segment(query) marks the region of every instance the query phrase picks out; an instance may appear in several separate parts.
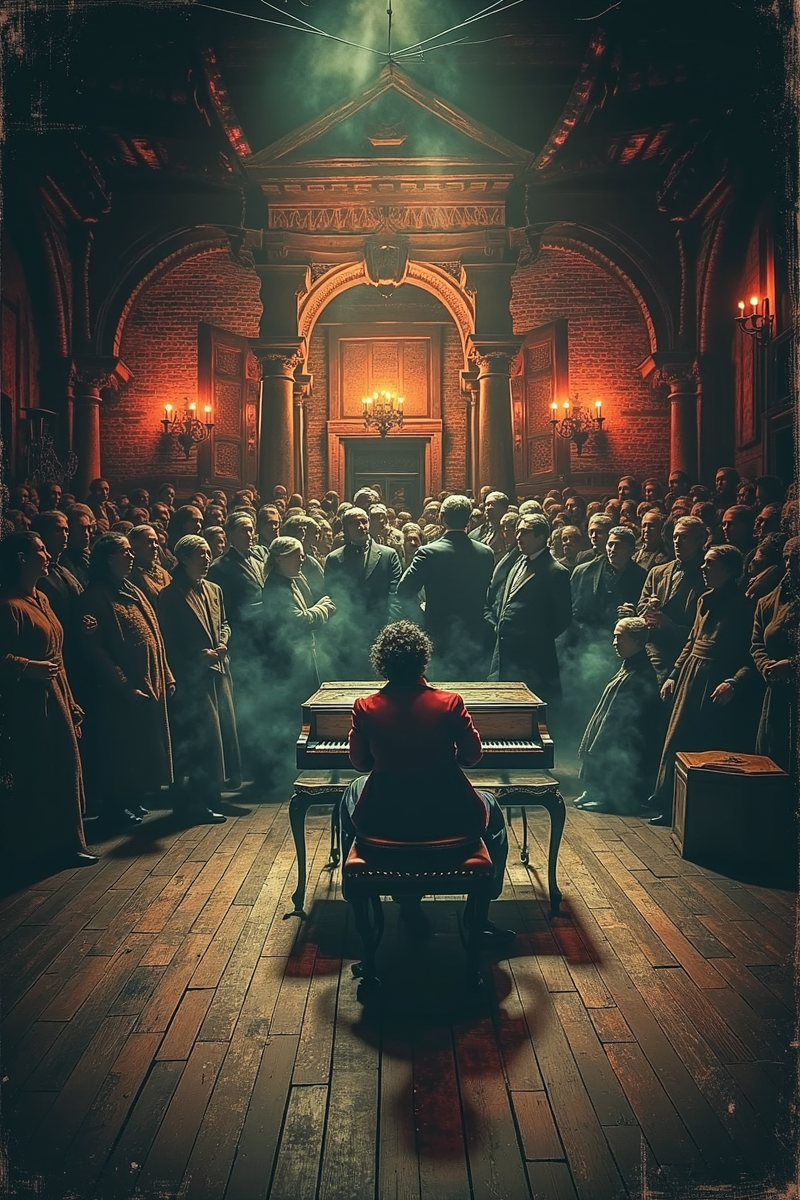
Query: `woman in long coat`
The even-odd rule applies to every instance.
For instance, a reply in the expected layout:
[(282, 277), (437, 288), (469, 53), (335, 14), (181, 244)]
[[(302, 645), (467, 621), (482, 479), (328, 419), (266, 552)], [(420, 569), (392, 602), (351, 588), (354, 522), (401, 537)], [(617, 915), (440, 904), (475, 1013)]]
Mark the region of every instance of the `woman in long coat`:
[(756, 752), (769, 757), (794, 777), (797, 772), (797, 730), (798, 708), (797, 679), (800, 614), (800, 538), (791, 538), (783, 548), (786, 573), (777, 588), (758, 601), (753, 627), (751, 654), (756, 666), (766, 685), (756, 743)]
[(10, 860), (44, 858), (56, 861), (60, 867), (96, 864), (98, 858), (88, 853), (83, 830), (84, 789), (77, 734), (83, 715), (73, 697), (63, 665), (63, 631), (45, 595), (35, 585), (47, 573), (50, 557), (38, 533), (22, 532), (10, 535), (0, 543), (0, 743), (3, 853)]
[(293, 766), (295, 744), (301, 724), (301, 705), (319, 686), (320, 680), (316, 658), (315, 629), (326, 623), (335, 608), (333, 601), (326, 595), (310, 606), (298, 581), (305, 556), (302, 543), (293, 537), (277, 537), (268, 548), (268, 573), (263, 589), (262, 626), (258, 641), (262, 650), (266, 684), (262, 717), (265, 734), (263, 751), (268, 777)]
[(662, 700), (675, 696), (661, 757), (655, 791), (648, 804), (659, 812), (650, 823), (671, 824), (676, 751), (726, 750), (752, 753), (760, 697), (750, 647), (755, 603), (744, 595), (736, 583), (742, 573), (743, 555), (734, 546), (717, 544), (706, 549), (702, 571), (708, 589), (699, 596), (697, 614), (689, 637), (661, 691)]
[(228, 649), (230, 629), (226, 618), (222, 589), (205, 578), (211, 562), (211, 552), (207, 542), (197, 534), (180, 538), (174, 548), (178, 563), (171, 582), (158, 596), (158, 616), (171, 668), (175, 675), (177, 687), (169, 707), (178, 776), (187, 776), (193, 806), (202, 807), (213, 817), (224, 784), (233, 789), (241, 784), (241, 768)]
[(134, 559), (127, 537), (111, 532), (98, 539), (91, 551), (89, 585), (83, 595), (83, 612), (96, 618), (96, 627), (82, 632), (87, 678), (87, 771), (93, 792), (103, 800), (103, 814), (109, 823), (123, 826), (140, 824), (142, 796), (172, 782), (172, 755), (166, 698), (175, 686), (155, 612), (144, 595), (128, 581)]

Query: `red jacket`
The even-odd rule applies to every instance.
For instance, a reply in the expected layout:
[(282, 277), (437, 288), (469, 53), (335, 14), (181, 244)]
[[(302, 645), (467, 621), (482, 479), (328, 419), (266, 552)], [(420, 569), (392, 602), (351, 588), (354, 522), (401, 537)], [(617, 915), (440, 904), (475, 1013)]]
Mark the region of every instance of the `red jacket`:
[(387, 684), (378, 693), (355, 700), (349, 737), (350, 759), (357, 770), (371, 772), (354, 810), (353, 820), (356, 830), (366, 835), (401, 841), (425, 841), (457, 836), (481, 836), (488, 823), (488, 808), (458, 766), (474, 767), (482, 756), (481, 740), (460, 695), (430, 687), (423, 678), (410, 685)]

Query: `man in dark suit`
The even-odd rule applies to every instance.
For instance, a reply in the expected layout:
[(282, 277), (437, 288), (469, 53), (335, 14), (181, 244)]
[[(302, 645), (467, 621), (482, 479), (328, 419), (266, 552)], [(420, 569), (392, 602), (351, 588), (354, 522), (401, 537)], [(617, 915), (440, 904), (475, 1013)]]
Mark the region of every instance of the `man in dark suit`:
[(365, 510), (353, 507), (347, 510), (343, 518), (344, 544), (331, 552), (326, 558), (324, 572), (325, 590), (335, 603), (337, 612), (328, 625), (330, 654), (337, 678), (356, 680), (374, 678), (368, 659), (369, 647), (380, 629), (400, 616), (397, 588), (402, 574), (402, 567), (396, 549), (376, 543), (369, 537), (369, 519)]
[(635, 534), (629, 528), (618, 526), (610, 530), (604, 555), (577, 566), (571, 575), (573, 614), (569, 651), (569, 691), (575, 733), (583, 728), (606, 683), (616, 668), (616, 657), (613, 650), (612, 633), (618, 618), (634, 614), (646, 576), (646, 571), (633, 560), (636, 544)]
[(487, 494), (484, 504), (484, 523), (469, 534), (470, 539), (486, 544), (492, 549), (496, 563), (506, 554), (506, 548), (500, 524), (503, 516), (507, 513), (510, 505), (509, 497), (500, 491), (491, 491)]
[(493, 603), (487, 612), (487, 618), (495, 631), (495, 645), (489, 679), (503, 681), (523, 681), (545, 701), (557, 701), (562, 695), (555, 640), (570, 624), (572, 617), (570, 573), (554, 560), (547, 546), (550, 531), (549, 522), (543, 514), (533, 513), (520, 518), (517, 528), (517, 543), (519, 554), (509, 570), (503, 559), (494, 573), (505, 572), (503, 587), (492, 584)]
[(604, 644), (608, 642), (615, 623), (619, 616), (632, 615), (628, 612), (618, 613), (619, 608), (629, 605), (637, 606), (646, 576), (646, 571), (633, 560), (636, 544), (635, 534), (628, 527), (616, 526), (609, 531), (605, 556), (578, 565), (572, 575), (573, 616), (579, 631), (594, 636), (600, 636)]
[(398, 598), (411, 601), (425, 587), (424, 628), (433, 641), (434, 655), (431, 673), (437, 679), (457, 681), (485, 679), (486, 637), (484, 614), (485, 598), (494, 568), (494, 556), (490, 547), (470, 538), (464, 531), (472, 513), (472, 502), (463, 495), (450, 495), (442, 502), (440, 516), (445, 531), (439, 538), (417, 550), (398, 587)]
[[(207, 577), (222, 588), (226, 610), (232, 633), (234, 645), (244, 638), (249, 638), (258, 627), (264, 581), (266, 576), (267, 551), (257, 544), (253, 515), (240, 510), (231, 513), (224, 524), (230, 547), (211, 566)], [(247, 646), (242, 646), (242, 655), (247, 654)]]

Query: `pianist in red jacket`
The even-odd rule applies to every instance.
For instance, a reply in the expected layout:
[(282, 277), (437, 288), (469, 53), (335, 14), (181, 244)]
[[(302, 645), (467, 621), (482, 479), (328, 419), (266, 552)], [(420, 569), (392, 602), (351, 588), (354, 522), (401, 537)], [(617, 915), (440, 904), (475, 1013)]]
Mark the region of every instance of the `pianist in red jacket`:
[[(380, 691), (355, 701), (349, 738), (350, 761), (357, 770), (370, 772), (349, 784), (342, 803), (342, 838), (345, 857), (356, 833), (399, 841), (426, 841), (458, 836), (483, 838), (495, 867), (495, 897), (501, 893), (508, 846), (503, 814), (491, 794), (474, 789), (461, 768), (477, 766), (482, 754), (480, 737), (460, 695), (431, 687), (424, 678), (433, 650), (430, 638), (413, 622), (401, 621), (385, 626), (371, 647), (370, 660), (377, 673), (388, 681)], [(490, 924), (487, 934), (508, 941), (514, 932), (499, 930)], [(420, 926), (419, 915), (404, 905), (404, 915), (412, 926)]]

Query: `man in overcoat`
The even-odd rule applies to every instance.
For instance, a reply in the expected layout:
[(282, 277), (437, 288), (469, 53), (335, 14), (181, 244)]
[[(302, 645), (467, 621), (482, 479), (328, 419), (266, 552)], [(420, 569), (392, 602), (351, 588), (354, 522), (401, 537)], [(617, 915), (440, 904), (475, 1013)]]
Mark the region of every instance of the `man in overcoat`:
[(507, 573), (504, 586), (495, 590), (495, 602), (486, 615), (495, 632), (495, 644), (489, 678), (493, 680), (525, 682), (542, 700), (553, 702), (561, 698), (561, 685), (555, 641), (569, 626), (572, 618), (570, 575), (566, 569), (554, 560), (547, 546), (550, 530), (547, 518), (542, 514), (533, 513), (520, 518), (517, 529), (518, 559)]
[(425, 595), (423, 626), (433, 642), (432, 676), (436, 679), (454, 681), (484, 679), (487, 658), (486, 629), (484, 614), (485, 599), (494, 568), (494, 554), (489, 546), (469, 538), (465, 531), (472, 512), (472, 502), (466, 496), (452, 495), (443, 500), (440, 515), (445, 531), (438, 539), (419, 548), (398, 584), (398, 597), (402, 600), (413, 600), (423, 587)]

